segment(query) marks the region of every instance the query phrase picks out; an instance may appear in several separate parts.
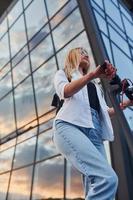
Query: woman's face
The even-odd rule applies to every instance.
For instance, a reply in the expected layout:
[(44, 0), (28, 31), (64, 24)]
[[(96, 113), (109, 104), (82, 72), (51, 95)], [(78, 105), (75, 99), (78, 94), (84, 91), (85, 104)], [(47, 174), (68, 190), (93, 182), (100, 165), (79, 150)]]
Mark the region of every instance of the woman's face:
[(90, 62), (88, 52), (84, 49), (80, 49), (80, 53), (81, 59), (79, 67), (81, 68), (84, 74), (86, 74), (87, 73), (90, 66)]

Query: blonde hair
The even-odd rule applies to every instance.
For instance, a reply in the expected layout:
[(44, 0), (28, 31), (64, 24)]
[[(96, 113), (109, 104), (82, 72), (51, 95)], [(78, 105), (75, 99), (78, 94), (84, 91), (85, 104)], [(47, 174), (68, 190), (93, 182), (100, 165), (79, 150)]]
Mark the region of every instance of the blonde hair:
[(71, 81), (72, 75), (73, 72), (78, 69), (80, 62), (81, 58), (80, 53), (81, 47), (76, 48), (72, 49), (68, 52), (68, 53), (65, 60), (65, 65), (64, 70), (67, 77), (69, 81)]

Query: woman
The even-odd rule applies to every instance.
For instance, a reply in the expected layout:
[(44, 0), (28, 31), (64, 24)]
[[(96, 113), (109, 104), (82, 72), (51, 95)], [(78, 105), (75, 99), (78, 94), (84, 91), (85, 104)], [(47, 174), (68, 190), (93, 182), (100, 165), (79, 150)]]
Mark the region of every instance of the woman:
[(106, 104), (103, 96), (97, 84), (93, 83), (92, 80), (96, 78), (105, 77), (112, 79), (115, 74), (115, 68), (111, 64), (106, 61), (107, 66), (106, 70), (105, 70), (99, 66), (93, 71), (88, 73), (90, 67), (90, 63), (88, 54), (85, 49), (81, 48), (77, 48), (70, 50), (66, 58), (64, 70), (59, 70), (56, 74), (54, 79), (54, 83), (56, 91), (60, 99), (64, 99), (64, 103), (62, 107), (57, 114), (54, 123), (55, 132), (54, 133), (54, 141), (56, 146), (59, 151), (66, 159), (70, 161), (75, 168), (83, 175), (83, 180), (85, 191), (85, 200), (112, 200), (115, 196), (116, 191), (118, 182), (117, 176), (114, 171), (108, 163), (106, 157), (103, 140), (107, 140), (111, 141), (114, 139), (113, 132), (109, 115), (112, 115), (115, 111), (111, 108), (109, 109)]

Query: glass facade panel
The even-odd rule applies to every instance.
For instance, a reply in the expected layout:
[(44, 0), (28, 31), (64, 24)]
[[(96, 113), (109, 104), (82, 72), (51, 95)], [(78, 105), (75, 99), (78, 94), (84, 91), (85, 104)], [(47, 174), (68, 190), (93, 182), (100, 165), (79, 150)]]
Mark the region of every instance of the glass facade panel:
[(33, 90), (31, 81), (31, 77), (29, 77), (26, 81), (19, 85), (15, 90), (15, 102), (16, 106), (17, 122), (17, 127), (19, 128), (24, 125), (36, 118), (35, 109), (33, 93)]
[(66, 198), (69, 199), (82, 199), (82, 198), (84, 199), (83, 189), (82, 180), (81, 174), (75, 169), (72, 166), (68, 161), (67, 163), (67, 170), (66, 185)]
[(6, 200), (7, 186), (8, 188), (9, 175), (11, 174), (7, 173), (6, 174), (0, 175), (0, 199), (2, 200)]
[(10, 25), (11, 27), (11, 25), (18, 17), (22, 12), (22, 0), (18, 0), (18, 1), (12, 9), (8, 15), (9, 26)]
[(26, 45), (21, 51), (20, 50), (18, 54), (17, 52), (17, 54), (12, 60), (12, 67), (13, 67), (18, 63), (28, 54), (28, 49)]
[(11, 170), (12, 161), (14, 152), (14, 148), (15, 147), (11, 148), (0, 153), (0, 173), (5, 172)]
[(50, 199), (48, 198), (57, 199), (63, 199), (63, 178), (64, 168), (63, 163), (64, 165), (63, 159), (60, 157), (52, 159), (41, 163), (38, 163), (35, 167), (35, 176), (34, 180), (33, 193), (32, 200), (41, 199)]
[(28, 5), (32, 0), (23, 0), (24, 4), (24, 7), (27, 7)]
[(34, 160), (35, 147), (36, 141), (36, 137), (29, 139), (26, 141), (21, 143), (16, 146), (16, 150), (15, 154), (14, 163), (13, 167), (16, 168), (32, 163)]
[(16, 22), (12, 27), (9, 32), (10, 34), (10, 38), (11, 52), (12, 58), (26, 43), (26, 34), (25, 30), (24, 19), (23, 14)]
[(53, 55), (53, 50), (52, 45), (51, 36), (48, 36), (32, 51), (31, 54), (32, 68), (33, 70), (37, 68), (39, 66), (50, 57)]
[[(19, 136), (18, 135), (17, 143), (19, 143), (27, 139), (36, 135), (37, 133), (37, 128), (33, 128), (35, 129), (30, 129), (32, 130), (28, 131), (25, 133)], [(21, 132), (22, 131), (19, 131), (19, 135)]]
[(0, 68), (2, 68), (9, 60), (9, 48), (8, 39), (8, 35), (6, 34), (0, 41)]
[(0, 136), (1, 138), (5, 136), (15, 130), (14, 112), (13, 101), (12, 93), (8, 95), (5, 98), (0, 101)]
[[(105, 7), (105, 11), (109, 17), (113, 18), (112, 19), (117, 25), (118, 26), (123, 30), (122, 20), (121, 19), (120, 12), (118, 8), (118, 7), (115, 6), (112, 2), (113, 1), (108, 1), (104, 0)], [(115, 12), (115, 16), (114, 14)]]
[(53, 81), (54, 75), (56, 71), (56, 65), (54, 57), (53, 59), (46, 63), (33, 74), (35, 87), (36, 96), (37, 102), (37, 106), (39, 115), (41, 115), (48, 111), (50, 109), (53, 95), (54, 91)]
[(131, 38), (133, 41), (133, 36), (132, 38), (133, 32), (133, 21), (132, 23), (123, 16), (123, 19), (126, 30), (126, 32), (129, 38)]
[(80, 14), (79, 9), (77, 9), (67, 18), (53, 31), (53, 35), (55, 44), (56, 50), (60, 49), (62, 47), (69, 41), (77, 34), (84, 29), (82, 20)]
[(25, 168), (18, 170), (12, 172), (11, 181), (9, 191), (8, 200), (29, 200), (30, 198), (31, 183), (32, 175), (32, 167), (29, 167)]
[(31, 5), (27, 8), (25, 12), (26, 16), (27, 29), (28, 33), (28, 37), (29, 39), (38, 31), (39, 31), (42, 26), (47, 22), (47, 18), (45, 9), (44, 2), (43, 0), (34, 0)]
[[(50, 19), (52, 15), (53, 16), (65, 3), (69, 0), (55, 0), (57, 1), (50, 0), (46, 0), (48, 11)], [(74, 1), (76, 0), (72, 0)]]
[(37, 160), (41, 160), (47, 158), (56, 154), (57, 154), (57, 149), (56, 151), (55, 146), (52, 140), (53, 132), (52, 128), (51, 130), (49, 130), (45, 132), (40, 134), (38, 140), (37, 156), (36, 160), (39, 161)]
[(6, 33), (7, 29), (7, 18), (5, 18), (0, 25), (0, 38)]
[(30, 70), (29, 57), (28, 56), (24, 58), (13, 70), (13, 78), (14, 86), (15, 86), (20, 82), (27, 76), (30, 74)]
[(6, 149), (15, 145), (16, 139), (17, 138), (13, 139), (1, 145), (0, 146), (0, 152)]
[(10, 63), (8, 63), (5, 67), (1, 69), (0, 74), (0, 82), (2, 78), (11, 70), (10, 65)]
[(1, 90), (0, 95), (0, 99), (2, 97), (9, 92), (12, 88), (11, 75), (10, 71), (0, 82), (0, 92)]
[[(51, 23), (51, 27), (54, 28), (57, 24), (58, 26), (58, 22), (59, 24), (71, 11), (72, 13), (72, 11), (77, 5), (77, 4), (76, 0), (73, 0), (69, 1), (65, 7), (63, 7), (63, 9), (55, 15), (56, 16), (52, 18), (50, 22)], [(56, 2), (55, 0), (54, 2)]]
[(102, 18), (104, 17), (102, 17), (97, 13), (95, 13), (95, 15), (97, 19), (98, 24), (101, 31), (102, 31), (106, 34), (108, 34), (107, 27), (105, 19)]

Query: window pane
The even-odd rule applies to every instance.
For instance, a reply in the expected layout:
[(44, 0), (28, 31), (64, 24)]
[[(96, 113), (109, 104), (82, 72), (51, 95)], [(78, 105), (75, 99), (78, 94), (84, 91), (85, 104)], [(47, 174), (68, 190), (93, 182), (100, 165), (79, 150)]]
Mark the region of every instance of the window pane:
[(123, 16), (124, 24), (125, 24), (126, 32), (129, 38), (130, 37), (133, 41), (133, 23), (132, 23)]
[(31, 185), (32, 173), (32, 167), (28, 167), (23, 169), (22, 169), (14, 171), (13, 171), (12, 175), (11, 180), (9, 191), (9, 194), (8, 199), (11, 200), (29, 200), (30, 196)]
[(10, 71), (0, 82), (0, 99), (2, 97), (9, 92), (12, 88), (11, 75)]
[(40, 134), (38, 140), (37, 156), (37, 161), (54, 155), (58, 153), (57, 152), (55, 148), (54, 144), (52, 140), (53, 131), (52, 129), (50, 130)]
[(113, 62), (112, 55), (111, 51), (110, 42), (108, 38), (103, 34), (102, 33), (102, 37), (106, 48), (109, 59), (112, 64)]
[(42, 26), (47, 22), (47, 18), (45, 9), (44, 2), (43, 0), (34, 0), (30, 6), (29, 6), (25, 12), (26, 14), (26, 20), (27, 24), (28, 36), (29, 40), (37, 31), (39, 31)]
[(29, 77), (29, 78), (15, 89), (15, 96), (16, 108), (17, 120), (17, 124), (18, 128), (26, 124), (36, 118), (35, 112), (34, 99), (33, 94), (33, 90), (31, 81), (31, 77)]
[(87, 37), (86, 32), (84, 32), (81, 34), (75, 39), (64, 48), (60, 51), (57, 55), (59, 66), (61, 68), (65, 67), (64, 66), (65, 57), (66, 57), (68, 51), (73, 48), (80, 47), (84, 47), (88, 52), (91, 65), (90, 68), (91, 69), (95, 67), (94, 59), (92, 53), (89, 42)]
[(23, 15), (22, 15), (13, 26), (10, 30), (9, 33), (10, 33), (10, 37), (11, 51), (12, 57), (25, 45), (26, 41), (26, 34), (25, 30), (24, 21)]
[(8, 35), (6, 34), (0, 41), (0, 68), (2, 68), (9, 60), (9, 47), (8, 44), (9, 46), (8, 41)]
[(13, 158), (14, 148), (15, 147), (11, 148), (0, 153), (0, 173), (10, 170), (11, 170), (12, 160)]
[(57, 50), (63, 46), (64, 45), (84, 28), (83, 25), (83, 24), (79, 10), (80, 9), (77, 9), (66, 19), (53, 31), (53, 35), (56, 49)]
[[(122, 21), (121, 20), (120, 13), (117, 7), (110, 1), (104, 1), (105, 5), (105, 9), (107, 14), (109, 15), (107, 16), (110, 16), (115, 23), (117, 23), (118, 26), (122, 29), (123, 29)], [(114, 14), (115, 12), (115, 16)]]
[(67, 168), (66, 187), (67, 185), (66, 195), (67, 199), (81, 199), (83, 198), (84, 200), (84, 193), (82, 183), (81, 175), (77, 170), (73, 168), (71, 164), (68, 161), (67, 163)]
[[(51, 19), (51, 16), (55, 14), (68, 0), (55, 0), (57, 1), (50, 0), (46, 0), (47, 5), (48, 9), (49, 16)], [(74, 1), (76, 0), (72, 0)]]
[(95, 1), (103, 10), (103, 0), (92, 0), (92, 2)]
[(109, 26), (110, 36), (110, 37), (112, 40), (113, 41), (128, 55), (130, 56), (130, 53), (129, 48), (127, 43), (114, 29)]
[(10, 63), (8, 63), (0, 72), (0, 80), (11, 70), (10, 65)]
[(0, 38), (1, 38), (3, 34), (7, 31), (7, 19), (6, 17), (0, 25)]
[(6, 149), (15, 145), (16, 139), (17, 138), (13, 139), (1, 145), (0, 146), (0, 152)]
[(36, 141), (36, 137), (35, 137), (33, 138), (32, 138), (24, 142), (17, 145), (16, 148), (14, 163), (14, 166), (12, 167), (16, 168), (19, 167), (32, 163), (34, 159), (35, 145)]
[(27, 46), (23, 46), (25, 47), (20, 51), (19, 50), (19, 54), (18, 52), (17, 54), (12, 60), (12, 67), (14, 67), (18, 62), (19, 64), (20, 60), (22, 60), (24, 56), (25, 57), (28, 53), (28, 49)]
[[(35, 128), (31, 129), (31, 130), (26, 132), (18, 137), (17, 142), (18, 143), (19, 143), (31, 137), (36, 135), (37, 133), (37, 128)], [(20, 130), (19, 133), (20, 135)]]
[(99, 27), (101, 31), (103, 31), (107, 36), (108, 34), (107, 27), (105, 19), (102, 17), (96, 12), (95, 11), (95, 16), (96, 16)]
[(19, 0), (18, 1), (14, 7), (13, 8), (8, 15), (9, 25), (11, 25), (17, 18), (22, 12), (22, 2), (23, 1)]
[(45, 38), (31, 53), (31, 57), (32, 65), (33, 70), (37, 68), (39, 66), (51, 56), (53, 55), (53, 49), (52, 45), (51, 36), (49, 36)]
[(29, 57), (25, 57), (13, 70), (13, 76), (14, 86), (15, 86), (20, 82), (27, 76), (30, 74), (30, 70)]
[(32, 0), (23, 0), (24, 4), (24, 7), (27, 7), (28, 5)]
[(29, 45), (31, 51), (35, 46), (36, 46), (47, 36), (50, 31), (49, 29), (49, 25), (46, 25), (44, 28), (39, 31), (40, 32), (36, 34), (32, 39), (31, 41), (30, 39)]
[(50, 159), (50, 160), (37, 164), (35, 168), (35, 175), (33, 191), (33, 195), (32, 200), (41, 199), (50, 199), (48, 198), (57, 199), (63, 199), (63, 182), (64, 164), (63, 160), (60, 156), (59, 158)]
[(56, 65), (54, 57), (53, 59), (46, 63), (34, 73), (35, 93), (36, 92), (37, 102), (38, 112), (40, 116), (50, 109), (51, 104), (52, 100), (52, 98), (54, 90), (53, 84), (53, 80), (56, 70)]
[(8, 95), (5, 98), (0, 101), (0, 114), (1, 112), (0, 121), (0, 134), (1, 138), (14, 131), (15, 129), (14, 113), (13, 102), (13, 100), (12, 93)]
[(7, 186), (8, 188), (9, 175), (11, 174), (7, 173), (6, 174), (0, 175), (0, 199), (2, 200), (6, 200)]
[[(76, 0), (73, 0), (69, 1), (69, 2), (60, 12), (56, 14), (54, 18), (52, 18), (51, 22), (50, 20), (51, 26), (53, 28), (67, 16), (77, 5), (77, 1)], [(57, 4), (57, 1), (53, 1), (56, 2)], [(63, 2), (62, 0), (61, 2)]]

